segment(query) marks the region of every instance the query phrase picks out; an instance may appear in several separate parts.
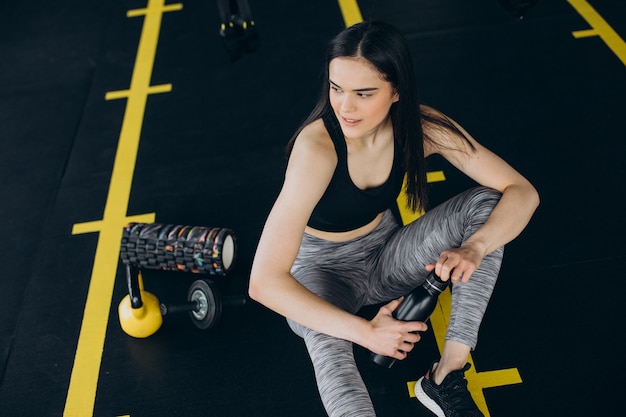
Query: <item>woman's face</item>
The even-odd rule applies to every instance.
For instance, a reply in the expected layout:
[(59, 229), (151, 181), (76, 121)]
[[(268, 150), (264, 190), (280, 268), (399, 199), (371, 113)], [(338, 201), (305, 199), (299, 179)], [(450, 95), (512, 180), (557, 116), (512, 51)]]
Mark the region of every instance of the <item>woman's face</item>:
[(329, 65), (330, 103), (341, 126), (343, 132), (346, 137), (357, 138), (372, 132), (387, 118), (391, 105), (399, 99), (391, 84), (383, 79), (381, 74), (366, 60), (359, 58), (334, 58)]

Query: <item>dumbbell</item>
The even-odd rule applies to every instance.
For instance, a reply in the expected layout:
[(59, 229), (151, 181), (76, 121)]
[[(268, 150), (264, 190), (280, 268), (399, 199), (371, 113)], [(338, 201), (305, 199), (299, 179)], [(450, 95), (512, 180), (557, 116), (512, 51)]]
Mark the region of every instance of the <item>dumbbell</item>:
[(143, 279), (140, 271), (131, 265), (126, 265), (127, 280), (129, 284), (129, 294), (124, 297), (117, 308), (121, 327), (125, 333), (136, 338), (146, 338), (157, 332), (163, 322), (163, 317), (171, 314), (188, 312), (193, 324), (200, 329), (208, 329), (214, 327), (220, 321), (223, 309), (227, 306), (244, 306), (248, 299), (244, 296), (231, 296), (223, 297), (215, 283), (210, 280), (202, 279), (194, 281), (189, 288), (186, 303), (169, 305), (160, 303), (157, 297), (143, 289)]
[(208, 329), (213, 327), (220, 321), (223, 308), (233, 306), (244, 306), (247, 302), (246, 296), (222, 296), (218, 288), (213, 281), (201, 279), (193, 282), (189, 289), (187, 298), (188, 302), (184, 304), (174, 305), (170, 305), (160, 304), (160, 311), (163, 317), (174, 313), (188, 312), (193, 324), (200, 329)]

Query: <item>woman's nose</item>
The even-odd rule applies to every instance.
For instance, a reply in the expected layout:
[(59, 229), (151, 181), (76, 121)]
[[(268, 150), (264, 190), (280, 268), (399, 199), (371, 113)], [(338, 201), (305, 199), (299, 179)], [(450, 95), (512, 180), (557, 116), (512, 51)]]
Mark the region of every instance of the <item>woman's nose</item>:
[(342, 112), (348, 113), (354, 111), (355, 109), (355, 99), (348, 94), (345, 94), (341, 103), (341, 108)]

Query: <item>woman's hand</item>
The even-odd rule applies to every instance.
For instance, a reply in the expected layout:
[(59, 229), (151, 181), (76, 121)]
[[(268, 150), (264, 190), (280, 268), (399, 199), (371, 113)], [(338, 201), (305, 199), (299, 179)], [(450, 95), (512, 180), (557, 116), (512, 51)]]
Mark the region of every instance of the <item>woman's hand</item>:
[(485, 255), (483, 250), (476, 244), (466, 243), (463, 247), (446, 250), (442, 252), (436, 264), (430, 264), (425, 266), (429, 272), (435, 269), (435, 274), (443, 281), (450, 279), (452, 283), (464, 282), (468, 282), (472, 274), (479, 266), (482, 260)]
[(403, 297), (392, 301), (382, 307), (374, 318), (370, 321), (372, 332), (368, 346), (363, 346), (375, 353), (385, 355), (400, 360), (404, 359), (421, 337), (417, 332), (427, 330), (428, 326), (424, 323), (415, 321), (409, 322), (394, 319), (392, 315), (402, 301)]

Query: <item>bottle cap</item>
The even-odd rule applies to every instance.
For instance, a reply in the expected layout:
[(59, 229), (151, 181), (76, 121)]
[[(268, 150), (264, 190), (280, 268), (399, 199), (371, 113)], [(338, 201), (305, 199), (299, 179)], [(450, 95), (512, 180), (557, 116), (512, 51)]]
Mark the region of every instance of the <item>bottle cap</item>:
[(439, 293), (443, 291), (448, 285), (448, 281), (443, 281), (437, 276), (433, 270), (429, 274), (426, 279), (423, 285), (426, 289), (430, 291), (434, 291)]

